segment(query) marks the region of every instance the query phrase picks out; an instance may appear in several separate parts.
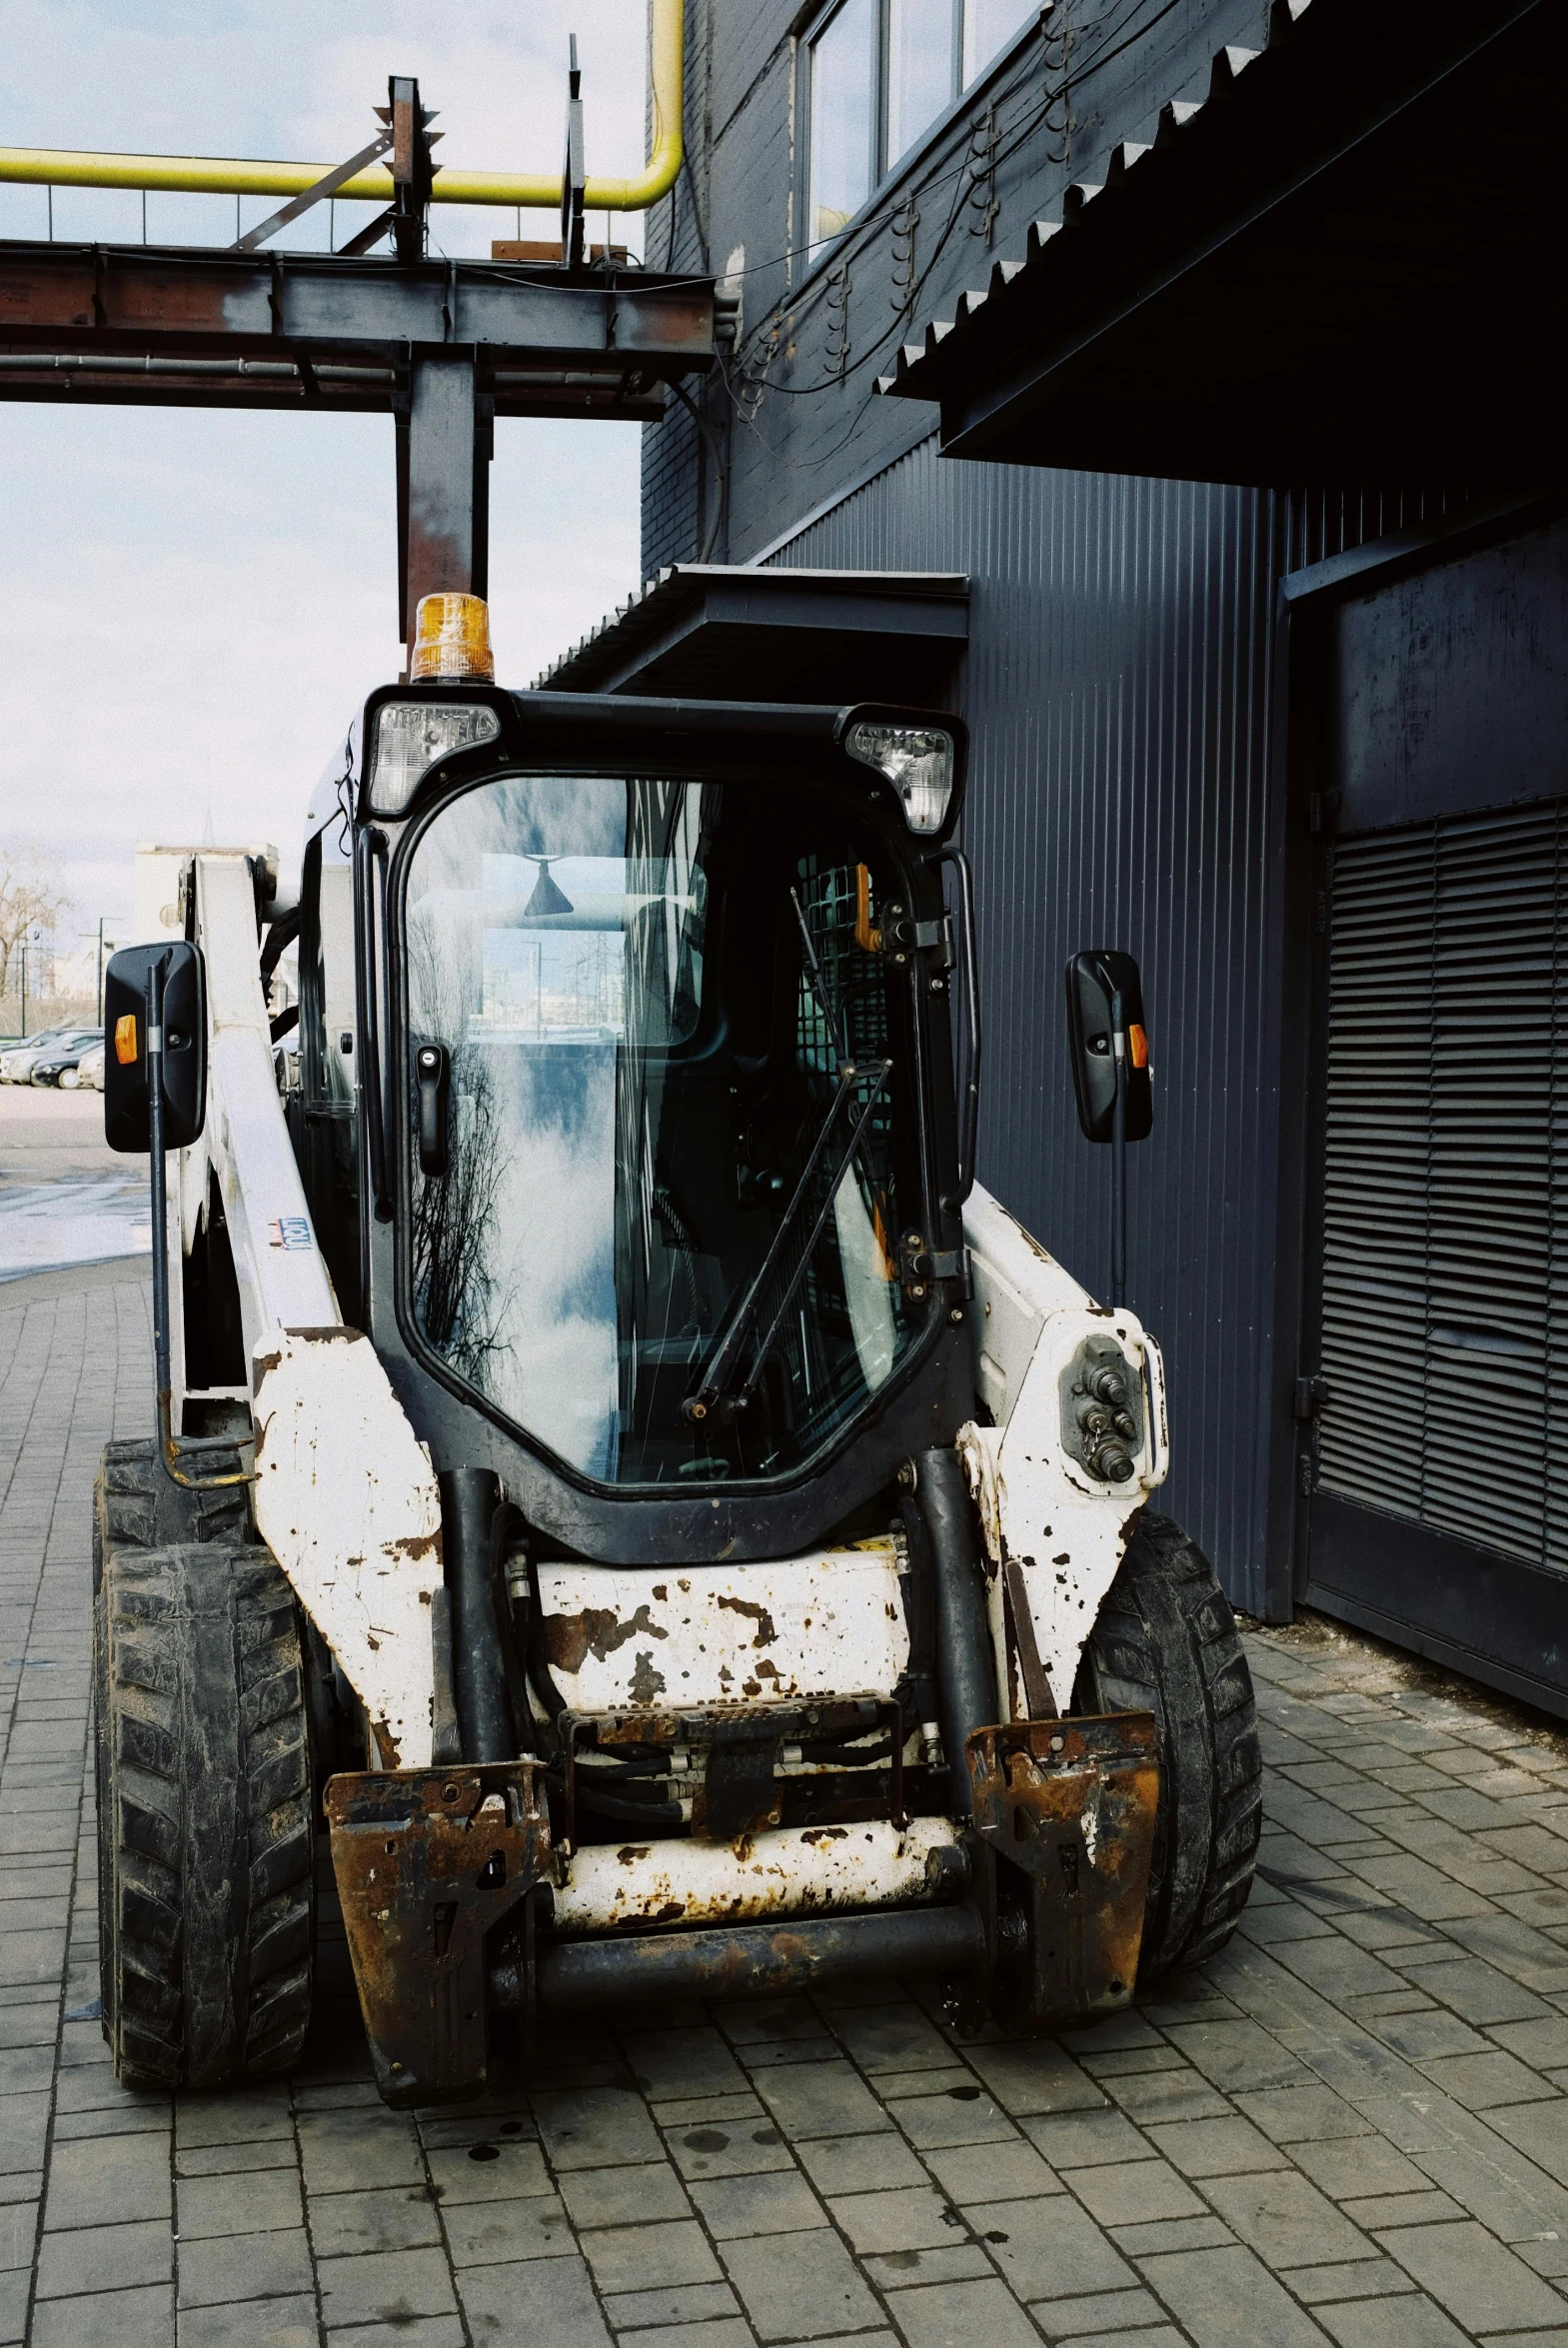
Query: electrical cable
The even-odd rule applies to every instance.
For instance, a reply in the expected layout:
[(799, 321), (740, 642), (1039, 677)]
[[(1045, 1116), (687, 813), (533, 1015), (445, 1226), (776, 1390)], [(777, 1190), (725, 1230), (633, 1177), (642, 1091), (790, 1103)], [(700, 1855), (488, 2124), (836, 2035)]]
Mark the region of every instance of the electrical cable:
[[(1008, 126), (986, 162), (987, 176), (1008, 160), (1044, 121), (1050, 109), (1083, 80), (1129, 48), (1179, 5), (1181, 0), (1164, 0), (1148, 21), (1070, 65), (1021, 122)], [(844, 260), (852, 259), (866, 241), (885, 226), (909, 193), (925, 198), (952, 184), (956, 199), (934, 249), (911, 287), (902, 309), (911, 313), (962, 212), (962, 197), (956, 193), (973, 176), (967, 156), (960, 166), (900, 194), (897, 203), (867, 217), (853, 232), (853, 246), (844, 251)], [(856, 361), (818, 382), (801, 386), (771, 384), (765, 388), (777, 396), (811, 397), (833, 389), (869, 363), (902, 328), (896, 319)], [(799, 297), (793, 291), (782, 297), (745, 337), (749, 347), (772, 328)], [(991, 103), (1003, 103), (1024, 84), (1025, 72)], [(780, 259), (784, 261), (814, 248), (793, 248)], [(1132, 15), (1137, 15), (1149, 0), (1134, 0)], [(780, 266), (779, 261), (755, 265), (759, 268)], [(751, 267), (735, 275), (753, 274)], [(734, 399), (725, 369), (722, 373)]]
[(669, 387), (691, 415), (714, 463), (718, 494), (698, 561), (704, 563), (709, 562), (727, 514), (730, 470), (713, 423), (681, 382), (672, 381)]

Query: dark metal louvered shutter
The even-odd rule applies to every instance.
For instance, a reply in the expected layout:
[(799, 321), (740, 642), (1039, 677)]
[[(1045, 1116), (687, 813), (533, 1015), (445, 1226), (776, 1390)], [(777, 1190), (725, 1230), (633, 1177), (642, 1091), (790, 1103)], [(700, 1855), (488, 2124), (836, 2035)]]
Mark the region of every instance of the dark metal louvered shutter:
[(1568, 801), (1555, 800), (1366, 834), (1335, 845), (1329, 906), (1328, 1034), (1320, 1358), (1329, 1394), (1318, 1435), (1318, 1487), (1532, 1564), (1568, 1568)]

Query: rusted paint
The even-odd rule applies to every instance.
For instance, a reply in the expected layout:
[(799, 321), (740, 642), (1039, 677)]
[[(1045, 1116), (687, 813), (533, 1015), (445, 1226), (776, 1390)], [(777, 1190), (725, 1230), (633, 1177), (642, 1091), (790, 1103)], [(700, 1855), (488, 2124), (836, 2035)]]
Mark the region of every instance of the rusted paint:
[(633, 342), (638, 350), (702, 351), (711, 346), (714, 328), (712, 299), (705, 289), (684, 303), (662, 287), (657, 306), (644, 300), (636, 304), (635, 325), (632, 321), (633, 304), (625, 299), (618, 304), (610, 339), (615, 346)]
[[(439, 1526), (427, 1533), (402, 1537), (387, 1544), (389, 1554), (400, 1555), (412, 1560), (429, 1559), (439, 1565), (443, 1556), (441, 1531)], [(351, 1562), (364, 1562), (360, 1559)]]
[(643, 1846), (588, 1845), (558, 1863), (554, 1930), (566, 1938), (608, 1931), (650, 1929), (666, 1923), (704, 1924), (929, 1902), (949, 1894), (962, 1869), (960, 1827), (951, 1820), (918, 1816), (900, 1827), (884, 1820), (843, 1826), (787, 1828), (741, 1836), (732, 1843), (670, 1839)]
[(196, 266), (171, 270), (150, 266), (129, 265), (111, 262), (104, 272), (105, 324), (113, 329), (180, 331), (227, 337), (232, 331), (229, 304), (235, 289), (232, 272)]
[(13, 261), (0, 276), (0, 327), (18, 329), (63, 327), (90, 328), (94, 325), (94, 265), (76, 252), (67, 261), (39, 267), (35, 255), (29, 255), (25, 263)]
[(1136, 1978), (1158, 1798), (1157, 1739), (1153, 1716), (1140, 1713), (1009, 1724), (976, 1732), (966, 1747), (976, 1830), (1007, 1863), (997, 1883), (1002, 1912), (1022, 1921), (1021, 1948), (1014, 1943), (998, 1967), (994, 1993), (999, 2017), (1010, 2027), (1032, 2031), (1074, 2017), (1113, 2011), (1129, 2002)]
[(438, 1769), (353, 1773), (332, 1777), (324, 1793), (333, 1864), (359, 1996), (381, 2094), (390, 2103), (407, 2105), (467, 2098), (482, 2092), (487, 2082), (486, 1941), (550, 1870), (550, 1831), (541, 1768), (529, 1761)]
[(667, 1689), (667, 1683), (663, 1675), (654, 1667), (652, 1650), (638, 1652), (636, 1656), (632, 1684), (633, 1702), (640, 1704), (653, 1704)]
[(623, 1744), (706, 1745), (738, 1725), (772, 1729), (781, 1741), (798, 1741), (803, 1735), (833, 1739), (868, 1734), (887, 1720), (887, 1701), (869, 1697), (848, 1697), (807, 1703), (768, 1701), (767, 1705), (715, 1705), (647, 1712), (642, 1710), (592, 1715), (579, 1720), (580, 1727), (591, 1728), (594, 1740), (601, 1747)]
[(611, 1609), (584, 1608), (574, 1615), (547, 1615), (545, 1622), (545, 1647), (551, 1665), (570, 1675), (577, 1674), (590, 1654), (602, 1662), (638, 1635), (666, 1639), (670, 1632), (652, 1619), (646, 1603), (625, 1621)]
[[(705, 1566), (674, 1577), (656, 1576), (654, 1570), (541, 1562), (539, 1576), (545, 1647), (564, 1697), (574, 1712), (609, 1713), (665, 1693), (680, 1707), (721, 1705), (741, 1694), (827, 1699), (849, 1693), (890, 1694), (908, 1661), (908, 1630), (900, 1599), (897, 1551), (889, 1540), (745, 1567)], [(653, 1656), (653, 1677), (638, 1663), (639, 1643)], [(636, 1694), (634, 1676), (650, 1696)]]
[(716, 1600), (721, 1609), (751, 1618), (757, 1623), (757, 1629), (753, 1641), (754, 1646), (761, 1647), (772, 1643), (777, 1635), (773, 1615), (766, 1606), (750, 1599), (721, 1593)]
[(432, 1758), (434, 1674), (430, 1600), (441, 1579), (440, 1499), (433, 1472), (370, 1341), (360, 1331), (275, 1328), (253, 1357), (261, 1367), (253, 1418), (266, 1437), (259, 1454), (255, 1504), (259, 1529), (377, 1728), (378, 1752), (385, 1766), (419, 1767)]
[(981, 1523), (989, 1587), (988, 1613), (996, 1654), (998, 1710), (1004, 1718), (1026, 1717), (1042, 1708), (1029, 1693), (1015, 1630), (1030, 1629), (1053, 1709), (1069, 1703), (1083, 1644), (1118, 1569), (1128, 1536), (1128, 1500), (1146, 1495), (1163, 1479), (1168, 1461), (1159, 1347), (1129, 1312), (1113, 1315), (1129, 1385), (1148, 1401), (1130, 1484), (1098, 1481), (1064, 1445), (1061, 1376), (1088, 1335), (1103, 1346), (1102, 1316), (1084, 1291), (977, 1185), (963, 1218), (975, 1282), (976, 1390), (995, 1423), (961, 1427), (958, 1442)]

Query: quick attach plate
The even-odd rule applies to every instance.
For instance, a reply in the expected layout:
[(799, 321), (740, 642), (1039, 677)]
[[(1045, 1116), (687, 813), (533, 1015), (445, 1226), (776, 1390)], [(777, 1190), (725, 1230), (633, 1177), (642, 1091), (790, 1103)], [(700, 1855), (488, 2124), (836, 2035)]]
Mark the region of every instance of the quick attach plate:
[(992, 1994), (993, 2009), (1004, 2026), (1031, 2032), (1071, 2018), (1109, 2012), (1128, 2003), (1135, 1981), (1150, 1867), (1158, 1790), (1156, 1729), (1152, 1714), (1128, 1714), (1006, 1724), (974, 1732), (966, 1744), (975, 1829), (1007, 1865), (998, 1874), (997, 1961)]
[(324, 1791), (333, 1862), (357, 1987), (381, 2095), (391, 2104), (412, 2105), (468, 2098), (483, 2091), (487, 2080), (487, 1938), (549, 1873), (551, 1840), (543, 1770), (536, 1762), (516, 1761), (439, 1769), (341, 1774)]
[(889, 1735), (888, 1812), (895, 1824), (905, 1823), (901, 1721), (896, 1700), (867, 1695), (661, 1711), (647, 1710), (613, 1714), (563, 1713), (558, 1725), (565, 1754), (566, 1851), (577, 1848), (578, 1754), (585, 1743), (612, 1751), (619, 1745), (694, 1746), (707, 1750), (706, 1770), (693, 1780), (692, 1832), (697, 1838), (727, 1841), (779, 1825), (781, 1814), (777, 1759), (781, 1743), (860, 1737), (880, 1726)]

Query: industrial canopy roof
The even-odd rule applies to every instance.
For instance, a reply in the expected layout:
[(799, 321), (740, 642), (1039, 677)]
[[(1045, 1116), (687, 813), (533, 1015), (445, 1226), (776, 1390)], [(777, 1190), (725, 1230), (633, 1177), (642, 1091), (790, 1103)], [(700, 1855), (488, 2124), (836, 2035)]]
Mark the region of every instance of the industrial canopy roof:
[(1568, 11), (1559, 0), (1274, 0), (1266, 49), (1225, 48), (1214, 58), (1207, 86), (1175, 97), (1141, 139), (1115, 148), (1098, 183), (1068, 188), (1060, 219), (1034, 223), (1022, 259), (997, 261), (987, 284), (902, 351), (883, 392), (938, 403), (947, 455), (1154, 476), (1262, 484), (1510, 486), (1559, 471), (1563, 457), (1562, 387), (1555, 359), (1565, 220), (1561, 108), (1568, 54)]
[(905, 701), (926, 707), (951, 707), (957, 660), (967, 639), (967, 578), (960, 574), (867, 572), (694, 564), (667, 567), (636, 596), (534, 682), (547, 690), (778, 702)]

